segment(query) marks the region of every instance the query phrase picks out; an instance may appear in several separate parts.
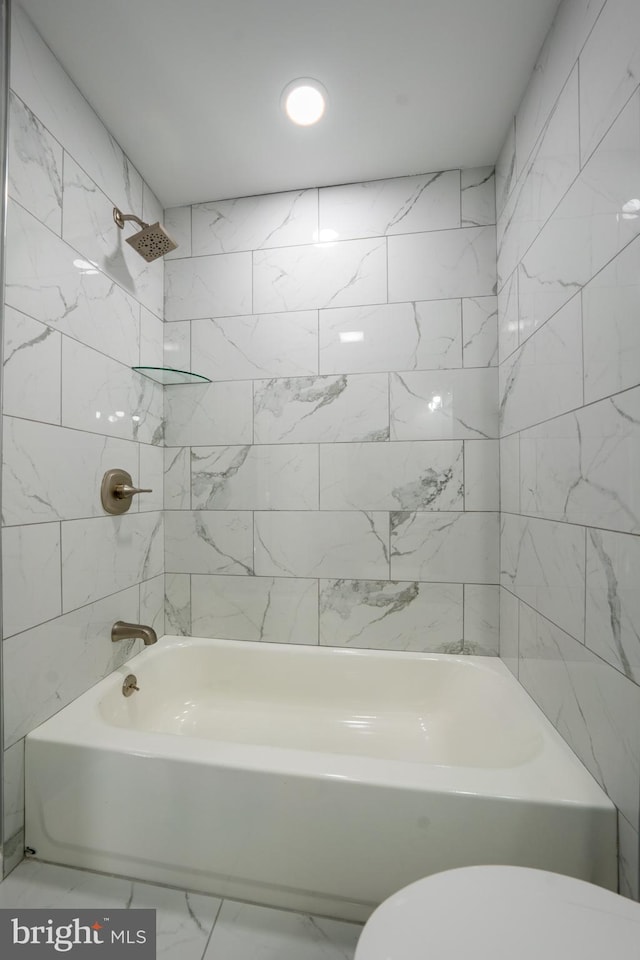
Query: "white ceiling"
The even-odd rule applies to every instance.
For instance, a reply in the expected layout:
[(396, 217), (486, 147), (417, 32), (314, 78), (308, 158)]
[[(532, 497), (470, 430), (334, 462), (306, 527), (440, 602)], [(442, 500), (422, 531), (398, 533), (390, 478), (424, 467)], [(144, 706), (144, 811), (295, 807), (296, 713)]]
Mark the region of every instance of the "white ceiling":
[[(494, 163), (510, 120), (517, 107), (559, 0), (216, 0), (20, 0), (41, 34), (165, 206)], [(300, 75), (315, 77), (325, 85), (331, 97), (326, 115), (315, 128), (294, 127), (280, 111), (280, 94), (287, 83)]]

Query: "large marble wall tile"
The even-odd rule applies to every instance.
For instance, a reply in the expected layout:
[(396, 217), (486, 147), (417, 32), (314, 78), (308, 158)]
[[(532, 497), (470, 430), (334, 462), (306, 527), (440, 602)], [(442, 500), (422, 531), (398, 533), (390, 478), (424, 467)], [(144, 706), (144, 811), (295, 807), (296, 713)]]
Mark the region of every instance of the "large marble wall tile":
[(185, 509), (191, 509), (191, 472), (190, 459), (191, 451), (189, 447), (166, 447), (164, 451), (164, 509), (168, 510)]
[(191, 623), (191, 576), (187, 574), (165, 574), (165, 627), (167, 634), (181, 636), (194, 636)]
[(499, 462), (499, 440), (464, 440), (464, 508), (468, 511), (496, 511), (500, 509)]
[(5, 641), (3, 646), (5, 681), (5, 745), (10, 746), (116, 668), (137, 651), (136, 641), (124, 641), (114, 644), (109, 636), (112, 624), (119, 619), (139, 623), (139, 592), (136, 586), (77, 610)]
[(577, 295), (570, 301), (550, 320), (521, 346), (500, 368), (500, 410), (502, 433), (508, 434), (581, 406), (583, 397), (581, 299)]
[(271, 509), (310, 510), (319, 509), (318, 483), (319, 469), (317, 445), (278, 444), (272, 445), (216, 447), (199, 447), (191, 449), (191, 473), (192, 507), (199, 510), (267, 510)]
[(303, 376), (318, 373), (318, 311), (298, 311), (289, 313), (227, 318), (194, 320), (191, 326), (191, 347), (196, 370), (214, 380), (232, 380), (271, 377)]
[(517, 679), (519, 670), (519, 611), (520, 601), (501, 585), (499, 599), (500, 604), (499, 613), (499, 649), (500, 657)]
[(618, 818), (618, 846), (619, 868), (619, 893), (624, 896), (636, 901), (640, 899), (640, 886), (639, 882), (640, 870), (639, 856), (640, 852), (640, 838), (638, 832), (626, 819), (620, 812)]
[(165, 254), (164, 260), (188, 258), (192, 256), (192, 206), (181, 206), (179, 207), (166, 208), (163, 212), (163, 223), (167, 232), (178, 245), (177, 249)]
[(529, 84), (518, 110), (516, 121), (517, 176), (521, 173), (537, 139), (544, 127), (553, 107), (606, 0), (565, 0), (560, 6), (537, 61)]
[(138, 511), (161, 511), (164, 506), (164, 492), (163, 488), (164, 476), (164, 450), (160, 447), (141, 443), (138, 447), (139, 457), (139, 468), (137, 474), (132, 474), (134, 485), (151, 490), (151, 492), (141, 494), (135, 498)]
[(455, 170), (423, 175), (375, 181), (324, 188), (319, 191), (319, 219), (320, 237), (324, 239), (325, 231), (332, 231), (331, 236), (341, 240), (439, 230), (460, 227), (460, 171)]
[(552, 110), (544, 129), (506, 206), (498, 228), (498, 274), (500, 283), (512, 273), (549, 216), (570, 187), (580, 170), (578, 99), (578, 70), (576, 66)]
[(61, 614), (61, 570), (60, 523), (51, 523), (7, 528), (3, 531), (2, 540), (3, 574), (3, 635), (7, 637), (56, 617)]
[(517, 348), (519, 341), (518, 288), (518, 271), (514, 270), (499, 291), (497, 299), (498, 303), (498, 323), (499, 357), (501, 363)]
[(250, 253), (237, 253), (194, 258), (169, 260), (165, 264), (165, 284), (164, 319), (169, 322), (189, 319), (251, 314), (252, 294), (251, 288), (252, 266)]
[(520, 321), (529, 332), (539, 326), (568, 300), (640, 232), (640, 219), (623, 219), (623, 206), (638, 193), (637, 167), (640, 160), (640, 91), (632, 97), (539, 234), (520, 263), (519, 288), (519, 307)]
[[(630, 244), (583, 289), (584, 380), (585, 402), (591, 402), (636, 385), (640, 382), (640, 256), (640, 237)], [(640, 209), (634, 214), (627, 215), (640, 218)]]
[(636, 533), (640, 533), (640, 492), (637, 481), (638, 451), (640, 447), (640, 387), (584, 408), (571, 415), (562, 417), (521, 434), (521, 497), (523, 511), (584, 524)]
[(463, 367), (476, 367), (495, 366), (498, 362), (498, 326), (497, 297), (484, 297), (473, 299), (463, 299), (462, 304), (463, 338)]
[(142, 193), (142, 180), (79, 90), (73, 83), (33, 27), (19, 5), (15, 4), (12, 13), (12, 26), (11, 87), (65, 149), (124, 211), (140, 209)]
[(331, 646), (433, 652), (449, 652), (451, 648), (461, 643), (463, 632), (462, 586), (458, 584), (431, 584), (415, 582), (398, 582), (382, 580), (341, 580), (321, 580), (320, 599), (320, 644)]
[(495, 180), (495, 172), (493, 167), (481, 167), (461, 170), (461, 226), (472, 226), (491, 225), (496, 223)]
[(498, 222), (499, 221), (512, 189), (515, 184), (515, 166), (516, 162), (515, 153), (515, 118), (510, 124), (501, 150), (496, 163), (495, 174), (496, 198), (496, 208)]
[(378, 238), (372, 239), (322, 243), (253, 252), (253, 309), (260, 313), (335, 307), (387, 302), (387, 240)]
[(114, 517), (68, 521), (62, 524), (62, 581), (63, 611), (67, 612), (160, 574), (163, 569), (163, 519), (161, 513), (140, 513)]
[(501, 584), (580, 641), (584, 640), (585, 567), (585, 529), (568, 524), (508, 515), (502, 517), (501, 548)]
[(134, 480), (138, 480), (138, 448), (135, 443), (17, 418), (4, 417), (3, 485), (3, 520), (6, 525), (26, 524), (50, 521), (105, 516), (100, 499), (100, 487), (105, 470), (118, 466), (130, 472)]
[(254, 386), (254, 439), (256, 443), (325, 442), (387, 440), (389, 435), (389, 410), (388, 379), (385, 373), (344, 376), (312, 377), (255, 381)]
[(165, 568), (167, 573), (227, 574), (244, 576), (253, 575), (253, 539), (252, 516), (251, 512), (231, 511), (184, 511), (166, 511), (165, 516)]
[(9, 195), (24, 207), (51, 230), (59, 235), (61, 231), (62, 205), (62, 174), (63, 148), (49, 133), (31, 111), (15, 94), (10, 93), (9, 131)]
[(444, 300), (345, 308), (320, 311), (320, 372), (326, 374), (462, 367), (460, 299)]
[(498, 552), (499, 542), (498, 515), (491, 513), (441, 513), (393, 512), (391, 516), (391, 578), (401, 580), (413, 579), (437, 582), (478, 583), (498, 583)]
[(318, 238), (318, 191), (314, 189), (304, 190), (196, 204), (192, 206), (192, 256), (199, 256), (307, 244), (311, 243)]
[(389, 302), (402, 301), (444, 299), (454, 297), (477, 297), (493, 295), (496, 291), (496, 240), (495, 227), (484, 226), (392, 237), (388, 239)]
[(637, 87), (640, 74), (640, 47), (637, 40), (640, 35), (640, 9), (635, 0), (608, 0), (580, 55), (580, 126), (581, 156), (584, 163)]
[(520, 648), (520, 680), (547, 716), (609, 795), (624, 816), (632, 823), (638, 823), (638, 784), (640, 777), (640, 688), (605, 663), (581, 644), (534, 611), (524, 607), (531, 615), (521, 619)]
[(163, 345), (164, 365), (172, 368), (200, 373), (197, 358), (195, 358), (195, 366), (192, 365), (191, 350), (191, 321), (185, 320), (163, 324), (164, 341)]
[(80, 255), (19, 206), (10, 202), (8, 207), (5, 296), (7, 303), (22, 312), (126, 364), (137, 364), (139, 355), (139, 306), (136, 301), (105, 275), (84, 255)]
[(4, 312), (3, 406), (3, 414), (60, 424), (60, 405), (61, 335), (52, 329), (6, 306)]
[(163, 427), (163, 395), (161, 386), (115, 361), (65, 336), (62, 347), (62, 424), (68, 427), (148, 443), (161, 443)]
[(140, 602), (140, 618), (138, 622), (151, 626), (159, 638), (165, 635), (164, 592), (164, 574), (161, 573), (139, 584)]
[(463, 508), (464, 478), (462, 441), (428, 441), (424, 442), (349, 444), (323, 444), (320, 448), (320, 507), (327, 510), (458, 510)]
[(229, 444), (244, 444), (252, 442), (253, 408), (253, 394), (251, 381), (233, 381), (198, 385), (164, 387), (165, 429), (165, 441), (167, 446)]
[(3, 837), (7, 840), (12, 837), (24, 827), (24, 740), (19, 740), (4, 752), (3, 775), (3, 800), (4, 826)]
[(497, 370), (493, 368), (390, 374), (391, 438), (395, 440), (463, 439), (468, 438), (495, 438), (498, 434), (497, 409)]
[(164, 324), (162, 320), (146, 308), (141, 306), (140, 311), (140, 352), (139, 365), (161, 367), (165, 365), (164, 356)]
[(587, 534), (586, 601), (586, 643), (588, 647), (635, 682), (640, 684), (640, 596), (638, 590), (638, 572), (640, 568), (640, 537), (591, 529)]
[(500, 440), (500, 508), (502, 512), (520, 513), (520, 437), (518, 433)]
[(389, 537), (388, 514), (380, 512), (271, 512), (255, 512), (255, 573), (260, 576), (382, 578), (389, 577)]
[(191, 579), (192, 627), (194, 636), (283, 643), (318, 644), (318, 584), (315, 579), (289, 578), (203, 576), (193, 575)]
[(464, 584), (464, 653), (470, 655), (486, 655), (499, 656), (500, 595), (500, 589), (499, 585), (475, 584)]

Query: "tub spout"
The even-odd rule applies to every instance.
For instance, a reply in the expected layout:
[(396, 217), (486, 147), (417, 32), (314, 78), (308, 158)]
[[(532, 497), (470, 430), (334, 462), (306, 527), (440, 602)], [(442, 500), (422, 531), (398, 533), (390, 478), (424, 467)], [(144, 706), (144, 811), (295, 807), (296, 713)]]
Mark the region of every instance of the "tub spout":
[(112, 625), (111, 638), (113, 642), (126, 639), (132, 639), (139, 638), (143, 639), (145, 645), (149, 645), (157, 642), (157, 635), (155, 631), (152, 627), (146, 625), (129, 623), (121, 621), (118, 621)]

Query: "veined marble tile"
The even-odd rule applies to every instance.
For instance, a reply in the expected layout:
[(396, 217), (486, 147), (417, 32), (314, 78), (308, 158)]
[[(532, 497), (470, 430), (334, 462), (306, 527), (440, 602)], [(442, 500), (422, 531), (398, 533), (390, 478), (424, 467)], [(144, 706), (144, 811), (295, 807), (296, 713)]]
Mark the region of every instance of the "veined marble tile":
[(213, 380), (233, 380), (318, 374), (318, 311), (297, 311), (288, 313), (228, 318), (193, 320), (191, 327), (192, 352), (198, 371)]
[(251, 253), (233, 253), (194, 258), (169, 260), (165, 265), (165, 309), (164, 318), (166, 322), (198, 318), (237, 315), (246, 315), (251, 312), (252, 294), (251, 290), (252, 266)]
[(245, 511), (172, 511), (165, 512), (165, 568), (167, 573), (229, 574), (242, 576), (253, 575), (253, 542), (252, 513)]
[(133, 210), (139, 207), (142, 194), (142, 180), (119, 146), (42, 40), (21, 8), (16, 4), (12, 14), (12, 30), (11, 87), (64, 148), (123, 210)]
[(389, 413), (388, 380), (386, 373), (343, 376), (310, 377), (256, 381), (254, 385), (254, 439), (256, 443), (323, 442), (387, 440), (389, 435)]
[[(164, 451), (162, 447), (141, 443), (138, 448), (139, 456), (138, 484), (133, 484), (149, 490), (152, 492), (141, 494), (135, 498), (137, 502), (137, 508), (140, 512), (161, 511), (164, 507), (164, 493), (163, 489), (164, 475)], [(133, 473), (134, 481), (136, 478)]]
[[(164, 340), (163, 347), (163, 365), (176, 369), (185, 370), (192, 370), (191, 353), (191, 322), (187, 320), (168, 323), (163, 323)], [(200, 373), (197, 362), (193, 372)]]
[(516, 434), (500, 440), (500, 508), (502, 512), (520, 513), (520, 436)]
[(634, 823), (638, 822), (638, 781), (640, 774), (640, 688), (608, 665), (581, 644), (531, 609), (522, 605), (520, 631), (520, 681), (626, 818)]
[(165, 365), (164, 356), (164, 324), (162, 320), (144, 307), (140, 307), (140, 354), (139, 365), (161, 367)]
[(163, 428), (163, 388), (151, 380), (134, 372), (129, 368), (65, 336), (62, 347), (62, 422), (64, 426), (120, 438), (158, 444), (162, 442)]
[(380, 512), (306, 512), (272, 511), (255, 513), (255, 571), (258, 576), (384, 578), (389, 576), (389, 545), (388, 514)]
[(464, 481), (462, 441), (420, 441), (402, 443), (326, 444), (320, 445), (320, 505), (323, 510), (454, 510), (463, 508)]
[(165, 574), (165, 627), (167, 634), (182, 636), (194, 636), (191, 621), (191, 576), (187, 574)]
[(164, 209), (163, 214), (163, 223), (167, 232), (178, 245), (177, 249), (165, 254), (164, 260), (188, 258), (192, 256), (192, 206), (180, 206)]
[(640, 537), (591, 529), (587, 533), (586, 604), (586, 643), (588, 647), (635, 682), (640, 683), (640, 597), (638, 593), (638, 571), (640, 567)]
[(523, 511), (578, 523), (636, 533), (640, 533), (640, 494), (637, 481), (638, 450), (640, 443), (640, 387), (587, 407), (521, 434), (521, 502)]
[(126, 364), (136, 364), (139, 356), (139, 305), (113, 281), (108, 279), (88, 257), (80, 255), (14, 202), (8, 205), (5, 299), (10, 306)]
[(501, 584), (563, 629), (582, 642), (584, 638), (585, 562), (585, 531), (581, 527), (538, 519), (531, 519), (507, 514), (502, 517), (501, 546)]
[(640, 898), (639, 880), (640, 868), (639, 860), (640, 838), (637, 830), (629, 824), (623, 815), (618, 812), (618, 847), (619, 869), (619, 891), (621, 895), (636, 901)]
[(331, 231), (331, 236), (341, 240), (456, 228), (460, 226), (460, 171), (452, 170), (437, 173), (329, 187), (319, 190), (319, 221), (320, 237), (324, 239), (325, 231)]
[(3, 836), (8, 839), (12, 837), (24, 827), (24, 740), (19, 740), (4, 752), (3, 779), (3, 795), (4, 829)]
[(553, 107), (606, 0), (565, 0), (559, 7), (551, 29), (547, 35), (533, 72), (531, 80), (518, 110), (516, 121), (516, 139), (517, 175), (521, 173), (535, 143), (546, 122)]
[(461, 226), (472, 226), (491, 225), (496, 223), (495, 176), (494, 167), (488, 166), (479, 168), (465, 169), (460, 171), (461, 183)]
[(496, 163), (495, 174), (496, 200), (496, 210), (498, 222), (500, 222), (503, 210), (515, 181), (515, 122), (511, 121), (507, 134)]
[(548, 218), (573, 182), (580, 170), (578, 99), (578, 70), (577, 64), (553, 108), (520, 178), (509, 198), (498, 226), (498, 274), (500, 283), (512, 273)]
[(325, 374), (462, 367), (460, 299), (343, 308), (320, 311), (320, 371)]
[(583, 404), (581, 299), (577, 295), (500, 366), (500, 409), (502, 433), (509, 433), (564, 413)]
[(163, 569), (163, 518), (161, 513), (138, 513), (121, 516), (69, 521), (62, 524), (62, 581), (63, 611), (67, 612), (160, 574)]
[(498, 307), (498, 324), (499, 358), (501, 363), (517, 348), (519, 340), (518, 291), (518, 271), (515, 270), (499, 291), (497, 299)]
[(254, 577), (202, 576), (193, 575), (191, 579), (192, 627), (194, 636), (242, 640), (318, 644), (318, 584), (315, 579)]
[(496, 438), (498, 433), (497, 408), (497, 371), (492, 368), (390, 374), (391, 438), (395, 440), (463, 439), (468, 438)]
[(580, 123), (581, 155), (584, 162), (589, 156), (638, 85), (640, 74), (640, 48), (637, 41), (640, 34), (640, 10), (634, 0), (610, 0), (604, 6), (601, 14), (580, 55)]
[(501, 659), (517, 679), (519, 670), (519, 614), (520, 600), (502, 586), (499, 589), (499, 654)]
[(496, 511), (500, 509), (499, 444), (499, 440), (464, 440), (464, 509), (468, 511)]
[(10, 90), (9, 117), (9, 195), (23, 206), (46, 226), (59, 235), (61, 231), (62, 209), (62, 174), (63, 152), (61, 145), (56, 141), (24, 103)]
[(114, 644), (110, 638), (111, 625), (119, 618), (139, 623), (139, 592), (137, 586), (77, 610), (4, 641), (5, 699), (5, 746), (10, 746), (135, 654), (140, 648), (139, 641), (124, 641)]
[(470, 655), (486, 655), (499, 656), (500, 597), (500, 589), (499, 585), (475, 584), (464, 584), (464, 653)]
[(204, 510), (267, 510), (271, 509), (310, 510), (319, 509), (318, 479), (319, 469), (317, 445), (278, 444), (274, 445), (211, 447), (199, 447), (191, 449), (191, 474), (192, 508)]
[(455, 297), (476, 297), (492, 295), (496, 293), (496, 241), (495, 226), (484, 226), (393, 237), (388, 239), (389, 302), (402, 301), (443, 299)]
[(7, 637), (58, 616), (61, 611), (61, 579), (60, 526), (57, 522), (7, 528), (3, 531), (2, 544), (3, 566), (3, 635)]
[(399, 511), (391, 513), (391, 578), (396, 579), (412, 579), (436, 582), (473, 583), (498, 583), (498, 546), (499, 534), (497, 513), (425, 513)]
[(259, 313), (325, 308), (387, 302), (387, 240), (376, 238), (372, 239), (321, 243), (253, 252), (253, 310)]
[(55, 423), (60, 423), (60, 389), (61, 336), (51, 328), (22, 314), (7, 305), (4, 312), (3, 409), (4, 414)]
[(229, 444), (244, 444), (252, 442), (253, 406), (252, 381), (231, 381), (199, 385), (164, 387), (164, 406), (166, 422), (165, 440), (166, 446)]
[(473, 299), (463, 299), (462, 304), (463, 338), (463, 367), (478, 367), (495, 366), (498, 362), (498, 310), (496, 297), (484, 297)]
[(463, 633), (462, 585), (456, 584), (434, 584), (377, 580), (322, 580), (320, 596), (320, 643), (329, 646), (434, 652), (447, 652), (451, 646), (461, 642)]
[(164, 452), (164, 510), (191, 509), (191, 479), (190, 456), (191, 452), (189, 447), (165, 447)]
[(3, 488), (4, 492), (3, 519), (6, 525), (26, 524), (104, 515), (100, 499), (100, 487), (105, 471), (116, 466), (126, 470), (138, 481), (138, 449), (135, 443), (17, 418), (4, 417)]
[(161, 573), (139, 584), (140, 600), (140, 623), (149, 625), (155, 630), (158, 637), (162, 637), (165, 633), (164, 591), (164, 574)]
[[(638, 384), (640, 380), (640, 280), (640, 239), (635, 239), (583, 289), (584, 382), (585, 402), (597, 400)], [(639, 210), (631, 215), (640, 218)]]
[[(91, 263), (95, 263), (104, 272), (157, 316), (162, 316), (163, 306), (163, 263), (160, 259), (148, 264), (125, 240), (139, 231), (139, 227), (127, 222), (122, 230), (116, 225), (113, 216), (113, 202), (71, 157), (66, 154), (64, 170), (64, 196), (62, 230), (63, 239)], [(134, 208), (122, 212), (132, 212), (144, 219), (142, 203)]]
[(219, 957), (225, 960), (248, 960), (255, 957), (261, 960), (351, 960), (362, 927), (358, 924), (315, 917), (225, 900), (223, 904), (203, 960), (215, 960)]
[(196, 204), (192, 206), (192, 256), (198, 256), (246, 251), (311, 243), (318, 238), (318, 191), (314, 189), (303, 190)]
[(634, 95), (599, 145), (522, 260), (519, 277), (519, 310), (520, 322), (528, 333), (539, 326), (568, 300), (640, 232), (640, 218), (624, 219), (623, 207), (638, 193), (637, 170), (640, 159), (640, 92)]

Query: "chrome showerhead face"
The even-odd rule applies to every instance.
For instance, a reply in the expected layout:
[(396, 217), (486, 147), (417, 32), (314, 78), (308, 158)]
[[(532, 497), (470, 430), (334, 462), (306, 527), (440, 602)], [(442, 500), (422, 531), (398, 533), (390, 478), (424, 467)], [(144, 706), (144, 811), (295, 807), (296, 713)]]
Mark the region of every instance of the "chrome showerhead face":
[(172, 239), (159, 222), (145, 226), (141, 231), (125, 239), (147, 262), (152, 262), (177, 248), (178, 244)]

